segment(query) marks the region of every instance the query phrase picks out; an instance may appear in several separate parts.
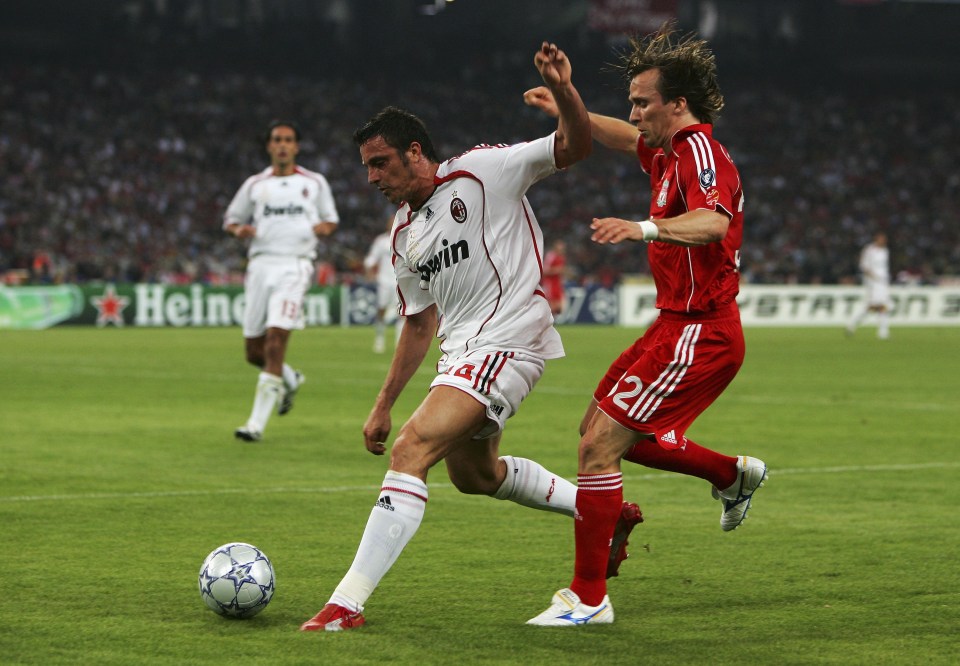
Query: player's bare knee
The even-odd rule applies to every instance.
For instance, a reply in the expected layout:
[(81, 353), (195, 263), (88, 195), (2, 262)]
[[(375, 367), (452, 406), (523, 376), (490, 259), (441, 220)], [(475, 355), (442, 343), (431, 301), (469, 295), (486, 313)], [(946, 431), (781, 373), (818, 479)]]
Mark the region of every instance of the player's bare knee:
[(396, 438), (390, 452), (390, 469), (396, 471), (416, 476), (423, 477), (435, 461), (431, 460), (429, 444), (417, 436), (415, 432), (405, 427)]
[(601, 473), (605, 471), (612, 465), (616, 465), (618, 458), (612, 451), (609, 445), (602, 437), (598, 437), (596, 433), (588, 429), (586, 433), (581, 437), (578, 454), (579, 458), (579, 470), (583, 473)]
[(581, 433), (581, 438), (579, 443), (578, 452), (579, 459), (582, 461), (586, 458), (592, 457), (595, 451), (595, 441), (592, 436), (589, 436), (584, 427), (584, 432)]

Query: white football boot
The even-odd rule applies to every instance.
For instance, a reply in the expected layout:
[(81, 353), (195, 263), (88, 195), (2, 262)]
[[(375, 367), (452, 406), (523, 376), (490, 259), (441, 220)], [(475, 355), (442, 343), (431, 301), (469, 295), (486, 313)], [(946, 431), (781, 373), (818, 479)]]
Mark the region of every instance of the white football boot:
[(550, 607), (532, 619), (528, 620), (526, 624), (544, 626), (572, 626), (588, 624), (611, 624), (614, 620), (614, 612), (608, 596), (604, 596), (600, 606), (588, 606), (582, 603), (578, 595), (568, 588), (564, 588), (554, 594)]
[(713, 486), (712, 491), (713, 498), (721, 501), (723, 506), (720, 522), (723, 531), (731, 531), (737, 528), (747, 517), (747, 512), (750, 507), (753, 494), (758, 488), (763, 486), (768, 475), (765, 463), (761, 460), (747, 456), (739, 456), (737, 463), (738, 477), (734, 484), (722, 491)]

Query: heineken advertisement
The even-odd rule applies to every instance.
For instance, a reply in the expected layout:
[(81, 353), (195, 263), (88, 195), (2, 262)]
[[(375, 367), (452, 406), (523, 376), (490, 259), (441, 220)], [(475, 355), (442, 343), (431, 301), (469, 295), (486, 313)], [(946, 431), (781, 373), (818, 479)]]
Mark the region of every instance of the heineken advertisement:
[[(210, 286), (197, 284), (180, 286), (157, 284), (107, 284), (15, 287), (0, 286), (0, 328), (40, 329), (58, 325), (94, 325), (100, 327), (191, 327), (236, 326), (241, 324), (244, 308), (244, 294), (241, 286)], [(368, 284), (359, 284), (312, 288), (306, 296), (304, 310), (307, 326), (342, 325), (372, 325), (376, 316), (376, 286)], [(571, 287), (567, 291), (567, 308), (557, 323), (616, 323), (618, 302), (615, 289)], [(387, 313), (390, 322), (397, 316), (394, 310)]]

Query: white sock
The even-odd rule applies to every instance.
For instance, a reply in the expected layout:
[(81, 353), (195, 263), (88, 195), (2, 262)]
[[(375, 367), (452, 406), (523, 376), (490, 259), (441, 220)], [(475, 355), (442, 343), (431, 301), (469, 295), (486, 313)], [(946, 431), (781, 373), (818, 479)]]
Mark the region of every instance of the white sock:
[(575, 513), (575, 506), (577, 490), (576, 486), (565, 479), (554, 474), (532, 460), (509, 456), (499, 458), (507, 464), (507, 474), (503, 484), (494, 495), (495, 499), (509, 500), (525, 506), (542, 510), (558, 512), (573, 517)]
[(379, 497), (371, 512), (353, 563), (331, 597), (329, 603), (334, 603), (359, 613), (373, 591), (415, 534), (422, 520), (427, 500), (427, 485), (414, 476), (390, 470), (386, 473)]
[(885, 311), (878, 313), (878, 338), (885, 339), (889, 337), (889, 313)]
[(258, 380), (253, 408), (248, 422), (249, 426), (262, 432), (265, 428), (271, 414), (284, 392), (283, 380), (279, 377), (265, 372), (260, 372)]
[(283, 382), (287, 389), (296, 390), (299, 384), (296, 371), (288, 364), (284, 363), (282, 367), (282, 374)]

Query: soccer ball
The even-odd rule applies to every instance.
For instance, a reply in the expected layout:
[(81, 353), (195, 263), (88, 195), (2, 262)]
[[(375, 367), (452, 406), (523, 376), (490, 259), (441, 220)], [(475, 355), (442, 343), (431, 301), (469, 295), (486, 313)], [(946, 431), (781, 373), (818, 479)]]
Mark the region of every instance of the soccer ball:
[(263, 610), (273, 597), (275, 590), (275, 574), (271, 563), (264, 553), (253, 545), (238, 542), (223, 545), (211, 552), (201, 566), (199, 576), (199, 589), (202, 600), (211, 610), (220, 615), (237, 618), (249, 618)]

